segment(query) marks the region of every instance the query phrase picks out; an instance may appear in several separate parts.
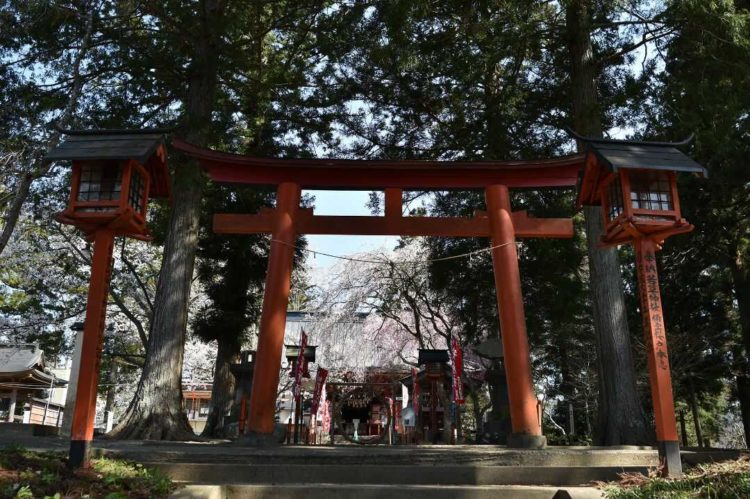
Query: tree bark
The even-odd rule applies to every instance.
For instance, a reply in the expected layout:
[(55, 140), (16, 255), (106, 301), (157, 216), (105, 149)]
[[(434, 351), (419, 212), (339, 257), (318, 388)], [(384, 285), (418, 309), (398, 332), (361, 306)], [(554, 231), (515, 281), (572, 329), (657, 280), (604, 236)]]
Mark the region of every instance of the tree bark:
[(731, 266), (735, 295), (737, 301), (739, 320), (743, 346), (741, 354), (737, 356), (739, 360), (737, 380), (737, 388), (745, 434), (746, 445), (750, 448), (750, 320), (750, 272), (739, 254), (733, 260)]
[(227, 437), (223, 419), (229, 412), (233, 405), (236, 382), (235, 378), (230, 369), (231, 364), (239, 361), (241, 346), (235, 341), (224, 341), (220, 339), (218, 343), (211, 398), (211, 407), (206, 424), (201, 436), (206, 437)]
[[(188, 322), (188, 309), (197, 245), (202, 192), (205, 182), (199, 164), (195, 161), (182, 158), (175, 169), (173, 184), (173, 204), (163, 256), (163, 261), (154, 301), (154, 312), (143, 371), (133, 399), (122, 421), (112, 433), (113, 438), (131, 439), (184, 440), (195, 438), (184, 409), (181, 382), (185, 341)], [(206, 145), (208, 139), (218, 77), (218, 56), (221, 34), (218, 30), (224, 13), (222, 1), (200, 3), (203, 8), (200, 30), (195, 33), (194, 51), (189, 71), (188, 86), (183, 120), (186, 140), (200, 146)]]
[(737, 384), (738, 397), (740, 404), (741, 414), (745, 436), (746, 447), (750, 448), (750, 377), (743, 375), (738, 375), (736, 380)]
[(704, 447), (704, 443), (700, 421), (698, 404), (697, 399), (697, 395), (695, 389), (693, 379), (688, 379), (690, 394), (690, 403), (694, 426), (697, 441), (697, 445), (700, 449)]
[[(644, 444), (653, 442), (654, 437), (638, 397), (620, 268), (615, 249), (602, 249), (597, 246), (603, 230), (603, 225), (600, 207), (584, 207), (585, 226), (587, 237), (591, 289), (597, 345), (600, 391), (597, 443), (601, 445)], [(602, 126), (596, 84), (598, 70), (591, 40), (591, 0), (569, 0), (566, 5), (566, 19), (567, 41), (570, 60), (570, 93), (574, 126), (578, 132), (589, 136), (602, 137)]]

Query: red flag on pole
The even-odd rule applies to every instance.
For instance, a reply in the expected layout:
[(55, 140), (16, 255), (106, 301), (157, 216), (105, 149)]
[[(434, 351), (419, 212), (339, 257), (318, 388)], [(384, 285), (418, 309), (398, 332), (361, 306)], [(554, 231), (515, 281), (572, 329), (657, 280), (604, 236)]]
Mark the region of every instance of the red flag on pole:
[(315, 418), (318, 411), (318, 405), (319, 407), (322, 391), (328, 374), (328, 370), (323, 368), (319, 366), (317, 370), (314, 392), (311, 409), (311, 418)]
[(301, 336), (298, 357), (295, 365), (293, 389), (294, 396), (298, 397), (301, 390), (301, 379), (306, 369), (304, 353), (307, 345), (307, 335), (303, 329)]
[(463, 384), (461, 378), (463, 369), (462, 350), (457, 338), (454, 335), (451, 339), (451, 353), (452, 363), (453, 385), (453, 397), (457, 405), (461, 405), (464, 404)]
[(418, 414), (420, 410), (420, 387), (418, 381), (418, 372), (416, 368), (411, 369), (413, 383), (412, 392), (412, 397), (413, 399), (412, 404), (412, 408), (414, 412), (415, 418)]

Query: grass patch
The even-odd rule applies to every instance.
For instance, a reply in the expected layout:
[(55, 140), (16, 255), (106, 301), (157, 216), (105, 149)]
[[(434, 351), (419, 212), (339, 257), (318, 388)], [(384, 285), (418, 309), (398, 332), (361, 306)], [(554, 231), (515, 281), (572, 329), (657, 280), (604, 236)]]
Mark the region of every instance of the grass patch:
[(156, 470), (147, 468), (140, 464), (118, 459), (104, 458), (92, 460), (92, 468), (84, 470), (72, 470), (67, 467), (67, 455), (59, 452), (33, 452), (20, 447), (13, 446), (0, 450), (0, 498), (13, 498), (17, 499), (83, 497), (114, 499), (131, 498), (166, 498), (176, 487), (168, 477)]
[(687, 471), (681, 479), (672, 479), (662, 478), (654, 474), (648, 477), (637, 474), (624, 474), (619, 482), (603, 485), (604, 496), (609, 499), (639, 499), (643, 498), (686, 499), (700, 498), (719, 499), (750, 498), (750, 458), (743, 457), (737, 460), (699, 465)]

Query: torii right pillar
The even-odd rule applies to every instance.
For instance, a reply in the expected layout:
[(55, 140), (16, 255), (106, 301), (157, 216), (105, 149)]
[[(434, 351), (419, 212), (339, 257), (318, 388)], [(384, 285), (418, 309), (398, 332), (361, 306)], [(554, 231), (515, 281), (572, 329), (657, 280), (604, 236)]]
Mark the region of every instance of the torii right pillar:
[(501, 326), (501, 336), (505, 358), (505, 363), (512, 432), (507, 441), (509, 447), (538, 449), (546, 447), (546, 439), (542, 434), (539, 404), (533, 390), (530, 356), (526, 327), (515, 233), (513, 224), (509, 191), (506, 185), (492, 185), (485, 188), (485, 195), (491, 235), (493, 268)]

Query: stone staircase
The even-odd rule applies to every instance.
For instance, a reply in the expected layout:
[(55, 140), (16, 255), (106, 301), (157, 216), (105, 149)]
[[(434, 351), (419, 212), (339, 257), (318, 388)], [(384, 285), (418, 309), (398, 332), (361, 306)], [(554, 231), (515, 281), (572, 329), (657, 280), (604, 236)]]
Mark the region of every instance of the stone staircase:
[(358, 499), (385, 498), (466, 499), (531, 498), (548, 499), (579, 498), (584, 499), (601, 497), (601, 491), (592, 486), (592, 482), (614, 480), (622, 472), (645, 473), (657, 464), (657, 453), (649, 448), (571, 448), (555, 447), (543, 450), (519, 450), (490, 446), (348, 447), (283, 447), (271, 449), (256, 449), (234, 446), (205, 446), (198, 451), (182, 452), (178, 449), (167, 452), (157, 446), (150, 450), (144, 445), (139, 449), (130, 449), (126, 456), (162, 470), (183, 486), (172, 496), (176, 498), (311, 499), (353, 498)]

